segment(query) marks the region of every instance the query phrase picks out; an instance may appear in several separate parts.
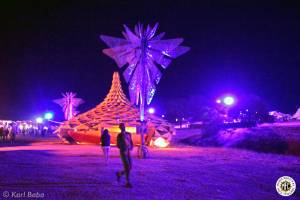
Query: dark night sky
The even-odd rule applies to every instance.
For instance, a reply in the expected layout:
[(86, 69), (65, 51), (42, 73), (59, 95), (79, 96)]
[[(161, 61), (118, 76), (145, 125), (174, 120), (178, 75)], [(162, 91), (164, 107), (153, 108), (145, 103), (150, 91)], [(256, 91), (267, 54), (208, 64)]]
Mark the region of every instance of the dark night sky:
[(186, 0), (180, 2), (168, 1), (162, 3), (147, 1), (138, 4), (127, 1), (114, 2), (110, 1), (85, 2), (57, 1), (23, 1), (1, 1), (0, 64), (1, 68), (0, 89), (0, 119), (24, 119), (31, 118), (44, 111), (53, 110), (60, 114), (60, 108), (51, 101), (60, 97), (60, 92), (71, 91), (77, 92), (86, 102), (79, 110), (83, 111), (96, 105), (103, 100), (109, 89), (111, 82), (112, 72), (118, 69), (114, 61), (101, 52), (106, 46), (99, 38), (99, 34), (104, 34), (121, 37), (122, 24), (126, 24), (131, 27), (139, 21), (154, 24), (157, 20), (160, 24), (159, 32), (166, 32), (165, 38), (184, 37), (183, 45), (191, 47), (191, 51), (173, 61), (169, 68), (165, 71), (153, 101), (153, 105), (158, 105), (164, 100), (191, 95), (204, 95), (212, 99), (225, 92), (230, 92), (238, 95), (255, 94), (261, 97), (270, 105), (270, 109), (277, 109), (284, 112), (293, 113), (300, 104), (299, 86), (300, 68), (300, 14), (298, 5), (289, 5), (274, 1), (270, 4), (264, 3), (248, 3), (243, 5), (232, 2), (228, 3), (218, 4), (212, 1), (207, 1), (201, 4)]

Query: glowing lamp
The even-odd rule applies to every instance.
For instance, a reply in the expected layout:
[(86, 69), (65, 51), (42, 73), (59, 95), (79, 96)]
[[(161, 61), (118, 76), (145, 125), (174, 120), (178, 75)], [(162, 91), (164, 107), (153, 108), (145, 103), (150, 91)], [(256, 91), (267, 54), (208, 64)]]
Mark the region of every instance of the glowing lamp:
[(216, 102), (218, 104), (222, 103), (221, 102), (221, 99), (217, 99)]
[(155, 109), (153, 108), (149, 108), (148, 111), (150, 114), (154, 114), (155, 113)]
[(51, 120), (53, 117), (53, 113), (49, 112), (47, 112), (46, 114), (45, 112), (44, 118), (48, 120)]
[(39, 123), (43, 123), (43, 118), (42, 117), (38, 117), (37, 119), (36, 117), (36, 122)]
[(229, 96), (228, 96), (223, 99), (223, 103), (228, 106), (229, 106), (233, 105), (235, 101), (233, 97)]
[(168, 146), (169, 144), (169, 142), (165, 139), (161, 137), (157, 138), (154, 142), (154, 145), (157, 147), (164, 148)]

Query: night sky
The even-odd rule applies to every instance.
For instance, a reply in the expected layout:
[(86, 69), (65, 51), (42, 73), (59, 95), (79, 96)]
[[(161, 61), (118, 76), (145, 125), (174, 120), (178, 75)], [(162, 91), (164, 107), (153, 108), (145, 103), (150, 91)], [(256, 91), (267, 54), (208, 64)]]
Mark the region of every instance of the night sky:
[(180, 2), (172, 1), (165, 1), (161, 3), (153, 1), (134, 3), (127, 1), (98, 1), (98, 3), (90, 1), (75, 1), (1, 1), (0, 64), (1, 68), (0, 89), (0, 119), (30, 119), (47, 110), (53, 110), (56, 114), (56, 119), (60, 119), (62, 115), (60, 107), (51, 101), (61, 97), (61, 92), (74, 91), (87, 102), (78, 109), (84, 111), (93, 107), (102, 101), (110, 88), (112, 73), (118, 69), (114, 61), (102, 53), (102, 49), (106, 48), (105, 44), (98, 38), (100, 34), (122, 37), (123, 23), (132, 28), (138, 22), (154, 24), (156, 21), (160, 24), (158, 32), (166, 32), (165, 38), (172, 38), (181, 37), (185, 39), (182, 45), (192, 47), (188, 53), (174, 60), (163, 76), (152, 104), (158, 106), (164, 101), (191, 95), (202, 95), (212, 100), (224, 93), (232, 93), (237, 96), (254, 94), (259, 96), (268, 104), (270, 108), (289, 113), (294, 113), (300, 104), (299, 86), (300, 74), (300, 17), (299, 6), (272, 1), (272, 3), (247, 3), (243, 5), (235, 2), (218, 4), (213, 1), (207, 1), (201, 4), (186, 0)]

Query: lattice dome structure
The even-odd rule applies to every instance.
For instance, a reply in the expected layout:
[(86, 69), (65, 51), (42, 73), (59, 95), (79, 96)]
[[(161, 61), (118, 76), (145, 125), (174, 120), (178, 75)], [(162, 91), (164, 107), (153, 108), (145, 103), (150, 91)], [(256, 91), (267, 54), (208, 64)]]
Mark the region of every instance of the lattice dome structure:
[[(135, 145), (140, 145), (140, 135), (136, 134), (137, 127), (140, 126), (140, 116), (139, 109), (134, 106), (127, 98), (122, 89), (120, 78), (118, 72), (114, 72), (113, 75), (112, 85), (110, 90), (103, 102), (102, 102), (94, 108), (84, 113), (78, 115), (70, 120), (66, 121), (59, 127), (58, 132), (61, 138), (70, 137), (78, 143), (100, 143), (100, 132), (104, 129), (108, 129), (111, 135), (111, 141), (113, 145), (116, 144), (116, 136), (120, 131), (118, 127), (121, 122), (125, 123), (127, 131), (131, 133)], [(170, 141), (173, 134), (176, 134), (172, 124), (161, 118), (151, 114), (146, 114), (145, 119), (147, 122), (147, 134), (145, 135), (147, 144), (151, 144), (156, 138), (164, 138), (166, 141)]]

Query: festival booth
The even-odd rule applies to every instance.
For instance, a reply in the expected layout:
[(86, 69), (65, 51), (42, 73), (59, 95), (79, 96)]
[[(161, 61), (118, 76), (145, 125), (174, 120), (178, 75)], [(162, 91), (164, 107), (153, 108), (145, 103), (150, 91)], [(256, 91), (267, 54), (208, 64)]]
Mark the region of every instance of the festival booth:
[[(118, 72), (114, 72), (113, 76), (112, 85), (110, 90), (103, 102), (102, 102), (94, 108), (86, 112), (74, 117), (70, 120), (63, 122), (57, 131), (59, 136), (66, 141), (70, 141), (70, 137), (78, 144), (90, 143), (99, 144), (101, 133), (104, 129), (108, 129), (111, 136), (111, 144), (116, 146), (116, 141), (117, 135), (120, 131), (118, 126), (121, 122), (126, 124), (126, 131), (131, 132), (134, 145), (140, 145), (141, 136), (137, 133), (137, 129), (142, 125), (139, 121), (140, 117), (139, 110), (133, 105), (129, 101), (123, 91), (122, 88)], [(146, 124), (146, 134), (144, 134), (146, 144), (152, 146), (164, 147), (168, 146), (172, 137), (175, 133), (175, 130), (172, 124), (168, 123), (167, 121), (152, 114), (146, 114), (145, 118)]]

